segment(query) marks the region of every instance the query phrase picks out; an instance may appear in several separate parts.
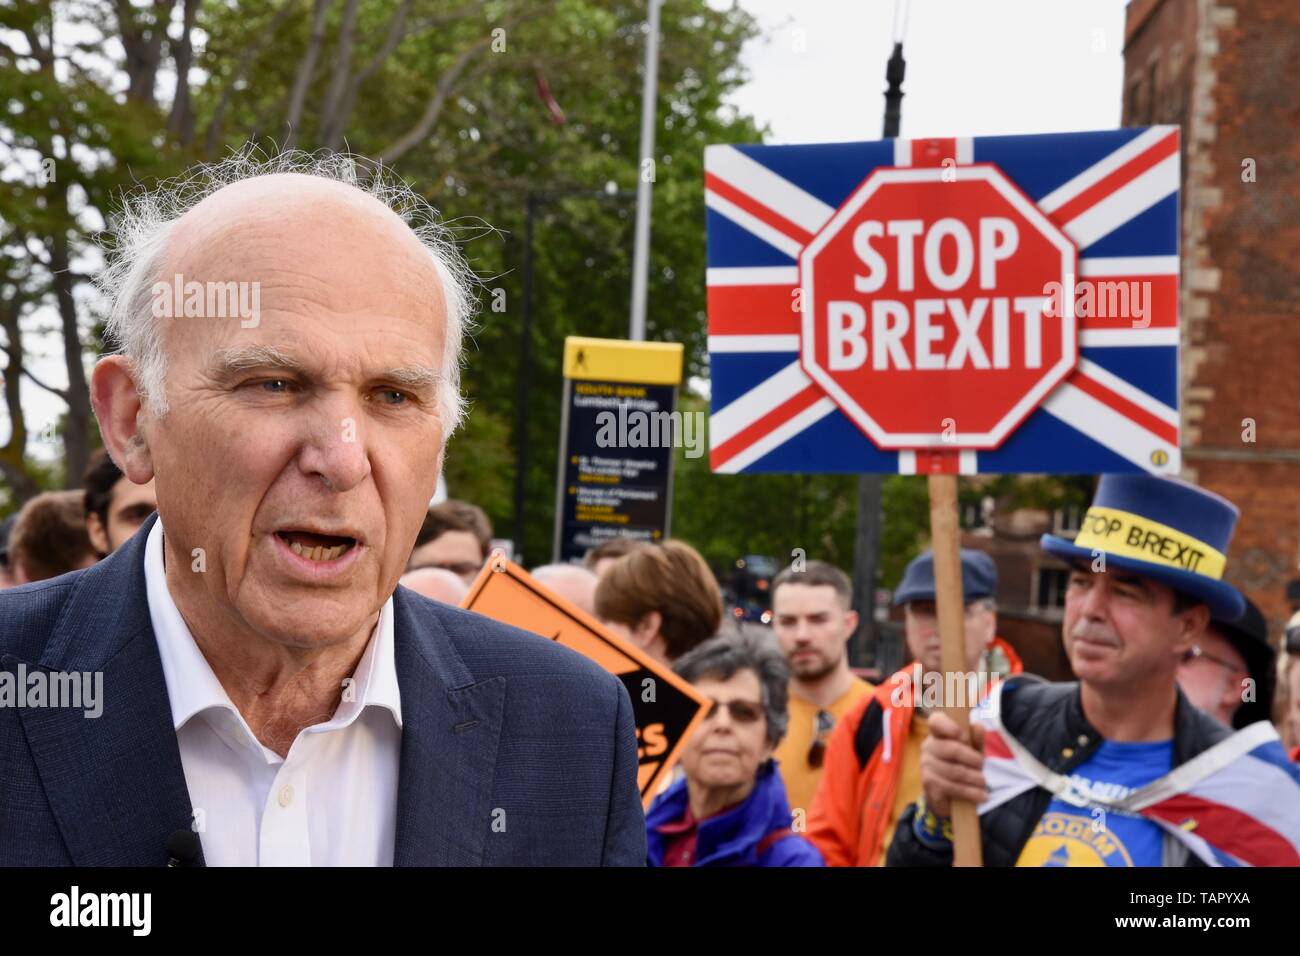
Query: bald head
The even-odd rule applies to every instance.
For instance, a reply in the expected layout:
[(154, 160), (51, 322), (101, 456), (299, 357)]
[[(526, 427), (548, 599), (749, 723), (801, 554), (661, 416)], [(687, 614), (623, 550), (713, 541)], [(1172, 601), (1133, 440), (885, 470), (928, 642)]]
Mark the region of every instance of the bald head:
[(404, 574), (399, 581), (400, 585), (433, 600), (452, 605), (458, 605), (470, 591), (460, 577), (448, 570), (441, 568), (424, 568)]
[(385, 293), (412, 291), (421, 294), (432, 321), (446, 311), (436, 263), (408, 225), (384, 203), (353, 185), (302, 173), (279, 173), (242, 180), (220, 188), (185, 213), (174, 225), (162, 271), (164, 276), (179, 270), (189, 278), (257, 279), (268, 263), (299, 278), (294, 290), (307, 297), (324, 282), (333, 293), (343, 275), (322, 276), (322, 265), (331, 262), (333, 250), (345, 250), (348, 278), (360, 280), (347, 285)]
[[(155, 300), (155, 316), (161, 319), (161, 346), (170, 367), (181, 367), (199, 355), (214, 360), (227, 353), (266, 345), (255, 332), (265, 324), (275, 327), (276, 338), (306, 341), (321, 334), (322, 326), (366, 332), (399, 316), (410, 317), (427, 332), (413, 351), (421, 359), (416, 367), (435, 380), (441, 372), (447, 315), (443, 285), (433, 259), (405, 223), (384, 204), (351, 185), (300, 174), (276, 174), (230, 184), (206, 198), (175, 223)], [(224, 290), (233, 290), (241, 297), (238, 323), (220, 314)], [(203, 290), (203, 315), (193, 316), (188, 291)], [(217, 375), (222, 369), (211, 361), (199, 369), (205, 375)], [(176, 287), (183, 283), (184, 297), (176, 295)]]
[[(234, 307), (256, 307), (257, 316), (240, 315), (243, 330), (260, 324), (262, 313), (293, 312), (295, 300), (313, 301), (324, 286), (334, 307), (355, 315), (385, 315), (413, 296), (445, 334), (439, 363), (445, 432), (450, 435), (461, 422), (463, 403), (458, 390), (461, 339), (472, 308), (472, 276), (433, 209), (417, 193), (381, 170), (345, 154), (288, 153), (264, 159), (248, 151), (215, 164), (196, 167), (185, 176), (127, 196), (115, 226), (116, 243), (98, 283), (110, 300), (107, 333), (133, 362), (137, 387), (159, 415), (169, 406), (163, 383), (175, 350), (195, 348), (195, 340), (179, 333), (222, 331), (230, 322), (169, 322), (165, 319), (223, 316), (224, 298)], [(346, 297), (348, 287), (362, 292)]]
[(590, 614), (594, 615), (594, 599), (598, 578), (593, 572), (582, 566), (566, 564), (553, 564), (536, 568), (531, 573), (532, 577), (549, 590)]

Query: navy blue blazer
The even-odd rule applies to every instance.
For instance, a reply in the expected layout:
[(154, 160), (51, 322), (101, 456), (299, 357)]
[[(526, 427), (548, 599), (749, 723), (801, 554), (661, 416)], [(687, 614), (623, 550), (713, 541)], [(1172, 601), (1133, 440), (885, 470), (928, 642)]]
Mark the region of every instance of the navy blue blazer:
[[(395, 841), (395, 865), (645, 865), (646, 834), (637, 781), (637, 748), (630, 700), (621, 682), (581, 655), (541, 637), (397, 588), (394, 598), (395, 656), (403, 714)], [(166, 865), (168, 836), (190, 826), (192, 810), (148, 606), (142, 555), (153, 517), (122, 548), (94, 567), (0, 593), (0, 670), (17, 675), (17, 669), (103, 673), (103, 711), (91, 719), (80, 709), (0, 706), (0, 865)]]

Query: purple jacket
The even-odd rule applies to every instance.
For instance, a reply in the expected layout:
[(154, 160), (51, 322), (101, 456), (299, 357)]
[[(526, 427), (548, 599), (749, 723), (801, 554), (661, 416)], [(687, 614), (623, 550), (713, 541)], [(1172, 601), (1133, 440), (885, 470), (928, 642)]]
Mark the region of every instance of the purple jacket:
[[(824, 865), (820, 852), (806, 838), (790, 832), (791, 816), (783, 781), (774, 761), (769, 759), (758, 771), (755, 788), (742, 804), (724, 813), (707, 818), (698, 824), (695, 867), (820, 867)], [(666, 839), (659, 829), (683, 819), (688, 806), (687, 780), (683, 776), (653, 803), (646, 815), (648, 865), (661, 867)], [(766, 838), (767, 844), (760, 855), (759, 848)]]

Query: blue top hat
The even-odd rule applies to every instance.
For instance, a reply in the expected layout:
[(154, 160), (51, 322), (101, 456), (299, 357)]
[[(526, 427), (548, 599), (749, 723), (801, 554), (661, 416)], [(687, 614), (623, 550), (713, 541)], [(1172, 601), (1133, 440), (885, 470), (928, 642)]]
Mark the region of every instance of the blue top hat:
[(1218, 495), (1176, 479), (1143, 474), (1102, 475), (1093, 502), (1073, 543), (1051, 534), (1041, 536), (1043, 550), (1069, 561), (1092, 561), (1098, 552), (1105, 553), (1105, 564), (1154, 579), (1207, 604), (1215, 618), (1234, 621), (1245, 612), (1245, 599), (1236, 588), (1222, 580), (1228, 547), (1240, 511), (1233, 504)]

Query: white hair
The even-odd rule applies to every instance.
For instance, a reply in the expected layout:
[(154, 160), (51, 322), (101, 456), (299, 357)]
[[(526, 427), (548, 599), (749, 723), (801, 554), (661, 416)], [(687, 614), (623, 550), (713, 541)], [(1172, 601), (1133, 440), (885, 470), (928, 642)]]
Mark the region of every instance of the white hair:
[(447, 318), (438, 396), (444, 443), (463, 421), (466, 404), (459, 387), (463, 336), (471, 331), (475, 299), (470, 290), (478, 283), (455, 244), (450, 231), (427, 201), (402, 181), (389, 176), (382, 166), (348, 153), (287, 151), (266, 157), (250, 146), (217, 163), (197, 165), (179, 177), (126, 195), (112, 226), (117, 239), (107, 252), (109, 263), (96, 282), (109, 301), (106, 335), (129, 360), (141, 398), (155, 415), (165, 415), (168, 409), (164, 386), (167, 365), (158, 322), (152, 314), (152, 288), (160, 278), (176, 222), (203, 200), (225, 187), (258, 176), (281, 174), (309, 175), (349, 185), (380, 201), (407, 224), (428, 253), (444, 290)]

